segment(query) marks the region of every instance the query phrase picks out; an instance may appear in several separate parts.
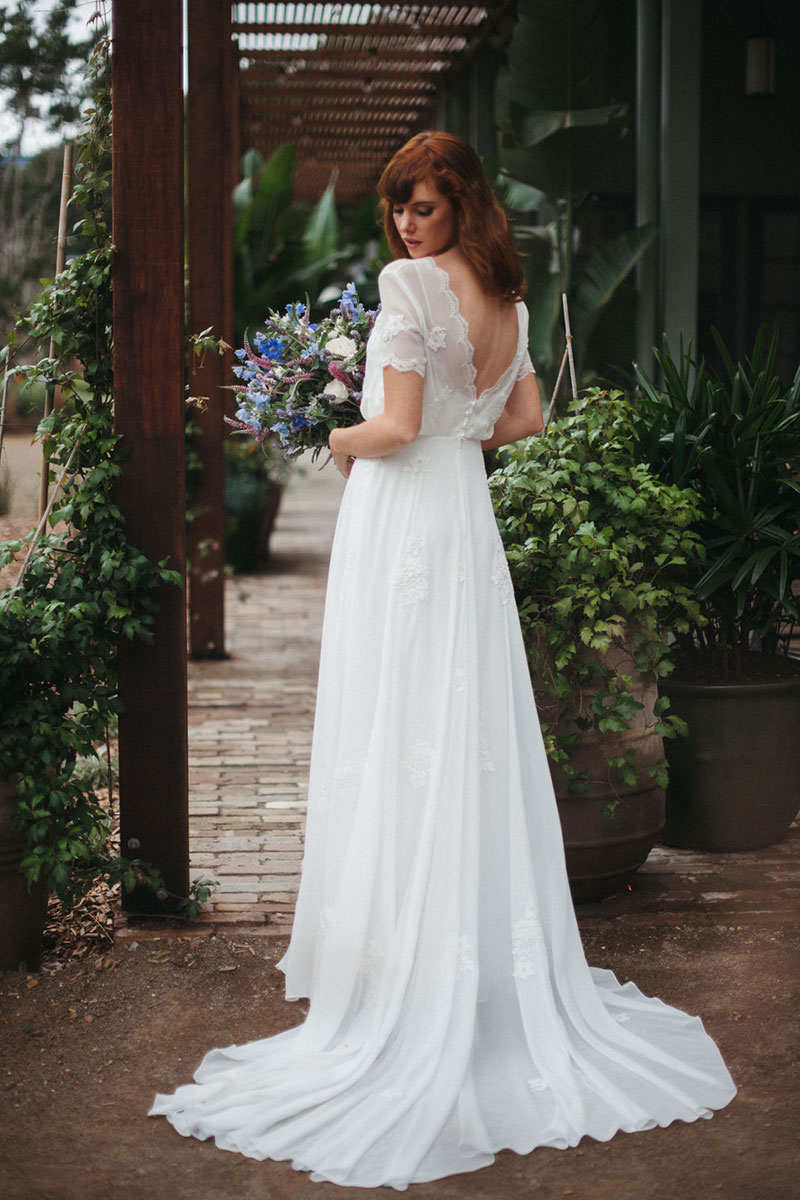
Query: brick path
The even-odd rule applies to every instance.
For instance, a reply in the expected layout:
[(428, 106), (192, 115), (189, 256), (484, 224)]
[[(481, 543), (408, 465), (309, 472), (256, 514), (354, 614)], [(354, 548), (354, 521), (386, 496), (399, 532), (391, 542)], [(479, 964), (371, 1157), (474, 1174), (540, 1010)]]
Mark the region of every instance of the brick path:
[(204, 921), (266, 925), (278, 931), (290, 925), (299, 878), (307, 794), (307, 774), (313, 719), (319, 646), (329, 550), (343, 482), (331, 463), (322, 470), (305, 462), (286, 491), (272, 543), (273, 559), (267, 572), (228, 581), (226, 599), (228, 661), (191, 664), (189, 686), (191, 875), (210, 874), (220, 883), (204, 913)]

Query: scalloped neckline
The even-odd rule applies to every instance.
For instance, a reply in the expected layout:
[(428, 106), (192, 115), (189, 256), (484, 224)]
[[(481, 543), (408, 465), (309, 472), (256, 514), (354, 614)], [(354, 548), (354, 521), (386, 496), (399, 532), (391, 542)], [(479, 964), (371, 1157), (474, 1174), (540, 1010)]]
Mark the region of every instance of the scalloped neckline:
[(517, 345), (511, 360), (494, 383), (478, 392), (475, 385), (477, 373), (474, 363), (474, 347), (469, 336), (469, 326), (462, 314), (459, 298), (451, 286), (449, 272), (437, 262), (434, 256), (430, 255), (412, 261), (429, 263), (440, 275), (443, 288), (450, 300), (452, 313), (461, 331), (461, 340), (467, 351), (465, 365), (468, 378), (468, 386), (476, 402), (497, 390), (516, 363), (520, 353), (519, 328), (519, 315), (517, 315)]

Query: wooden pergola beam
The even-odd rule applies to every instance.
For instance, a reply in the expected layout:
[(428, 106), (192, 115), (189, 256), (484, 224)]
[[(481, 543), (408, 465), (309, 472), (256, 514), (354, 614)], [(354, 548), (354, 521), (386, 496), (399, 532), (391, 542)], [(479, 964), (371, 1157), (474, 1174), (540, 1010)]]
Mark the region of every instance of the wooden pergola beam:
[[(334, 90), (329, 86), (319, 90), (315, 95), (299, 97), (284, 87), (278, 87), (260, 92), (254, 89), (249, 98), (250, 106), (255, 109), (260, 103), (272, 110), (296, 109), (300, 103), (303, 111), (313, 111), (317, 109), (330, 113), (331, 105), (330, 89), (340, 94), (342, 89), (337, 85)], [(368, 97), (366, 94), (360, 102), (364, 110), (371, 108), (376, 101), (376, 91), (380, 98), (379, 109), (389, 111), (396, 109), (412, 111), (430, 107), (432, 97), (429, 92), (422, 95), (408, 94), (391, 90), (373, 88)]]
[[(114, 361), (116, 426), (128, 455), (116, 494), (134, 543), (155, 563), (164, 559), (182, 574), (185, 568), (184, 425), (184, 296), (182, 24), (182, 0), (114, 0), (112, 74), (113, 118)], [(189, 880), (186, 608), (184, 591), (172, 585), (161, 587), (152, 645), (122, 643), (119, 652), (119, 686), (126, 709), (119, 722), (121, 853), (149, 861), (161, 870), (167, 891), (175, 897), (187, 896)], [(123, 896), (124, 907), (137, 912), (162, 911), (172, 905), (143, 886)]]
[(344, 147), (356, 146), (362, 150), (368, 149), (373, 150), (376, 154), (390, 152), (397, 143), (397, 136), (389, 137), (385, 136), (373, 137), (357, 133), (351, 133), (338, 136), (327, 136), (322, 138), (313, 134), (295, 139), (296, 143), (305, 148), (313, 146), (317, 157), (326, 149), (338, 149)]
[(333, 113), (321, 110), (303, 113), (294, 113), (287, 111), (272, 116), (271, 127), (297, 131), (306, 135), (312, 132), (333, 130), (337, 132), (372, 133), (385, 133), (387, 136), (407, 129), (419, 119), (420, 113), (415, 112), (404, 118), (402, 114), (375, 115), (357, 112), (348, 113), (340, 117)]
[(291, 63), (295, 60), (300, 59), (317, 64), (329, 61), (345, 61), (349, 64), (365, 62), (378, 66), (383, 62), (399, 62), (412, 64), (416, 66), (429, 66), (441, 61), (448, 64), (463, 57), (463, 50), (459, 50), (373, 49), (355, 50), (326, 46), (314, 49), (300, 50), (295, 49), (249, 50), (242, 52), (241, 56), (257, 64)]
[(466, 38), (480, 32), (486, 19), (482, 17), (473, 23), (430, 21), (420, 21), (416, 24), (406, 21), (369, 23), (307, 24), (295, 22), (269, 23), (233, 23), (232, 29), (235, 34), (260, 36), (271, 35), (289, 36), (293, 35), (325, 37), (359, 37), (364, 38), (387, 37), (409, 38), (452, 37)]
[(255, 95), (290, 97), (294, 92), (306, 96), (309, 79), (313, 77), (316, 81), (314, 91), (316, 96), (327, 90), (334, 90), (350, 99), (353, 92), (358, 91), (360, 97), (370, 97), (377, 95), (407, 96), (411, 99), (423, 94), (426, 101), (437, 94), (437, 82), (427, 73), (410, 74), (406, 72), (382, 72), (375, 76), (364, 75), (369, 82), (346, 71), (336, 72), (330, 71), (320, 74), (305, 70), (299, 74), (288, 75), (278, 70), (250, 70), (240, 73), (240, 91), (247, 96), (248, 104)]
[(446, 67), (438, 69), (431, 65), (421, 71), (418, 64), (409, 64), (408, 69), (383, 68), (379, 62), (350, 61), (344, 57), (342, 66), (323, 68), (319, 62), (312, 62), (302, 67), (293, 66), (291, 72), (275, 64), (260, 63), (254, 64), (241, 72), (241, 83), (244, 89), (249, 89), (252, 76), (260, 76), (259, 82), (264, 79), (272, 79), (290, 82), (296, 81), (306, 86), (311, 82), (330, 80), (352, 81), (355, 76), (365, 76), (376, 84), (385, 81), (429, 85), (433, 91), (446, 75)]
[[(211, 327), (230, 344), (233, 338), (231, 262), (231, 173), (230, 156), (232, 113), (231, 92), (233, 63), (231, 53), (230, 6), (217, 0), (192, 0), (188, 7), (188, 43), (189, 49), (187, 226), (189, 261), (189, 329), (194, 334)], [(207, 354), (191, 382), (192, 393), (204, 397), (206, 408), (192, 413), (193, 446), (200, 464), (191, 499), (194, 516), (189, 527), (190, 583), (189, 643), (192, 659), (216, 659), (225, 657), (224, 618), (224, 477), (223, 454), (225, 395), (222, 388), (231, 375), (230, 357)]]

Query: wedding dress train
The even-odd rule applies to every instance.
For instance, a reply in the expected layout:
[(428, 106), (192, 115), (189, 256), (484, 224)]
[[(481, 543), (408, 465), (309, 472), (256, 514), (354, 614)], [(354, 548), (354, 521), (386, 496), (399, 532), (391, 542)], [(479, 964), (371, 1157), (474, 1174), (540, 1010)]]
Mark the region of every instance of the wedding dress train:
[(383, 365), (417, 371), (424, 379), (423, 425), (417, 441), (387, 458), (356, 460), (344, 494), (332, 552), (322, 643), (303, 873), (291, 943), (282, 963), (288, 998), (310, 997), (306, 1022), (274, 1037), (207, 1053), (192, 1083), (156, 1098), (153, 1108), (179, 1131), (258, 1159), (287, 1159), (316, 1178), (353, 1186), (406, 1185), (486, 1166), (499, 1148), (572, 1147), (587, 1133), (596, 1139), (709, 1116), (730, 1101), (737, 1089), (701, 1021), (586, 963), (568, 888), (560, 827), (539, 727), (509, 573), (490, 503), (481, 451), (516, 380), (532, 369), (527, 353), (527, 311), (519, 304), (517, 353), (495, 385), (478, 394), (468, 332), (446, 272), (432, 258), (396, 261), (381, 273), (382, 310), (370, 340), (363, 403), (365, 417), (381, 411)]

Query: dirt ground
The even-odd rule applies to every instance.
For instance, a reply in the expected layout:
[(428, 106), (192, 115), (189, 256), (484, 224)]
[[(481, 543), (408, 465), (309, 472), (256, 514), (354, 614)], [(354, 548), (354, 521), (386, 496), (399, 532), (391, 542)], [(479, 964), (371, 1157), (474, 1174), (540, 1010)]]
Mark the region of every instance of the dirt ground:
[[(32, 976), (0, 974), (0, 1193), (8, 1200), (127, 1200), (166, 1195), (171, 1200), (276, 1200), (363, 1197), (366, 1191), (315, 1183), (285, 1163), (258, 1163), (176, 1134), (166, 1121), (145, 1116), (153, 1094), (186, 1082), (206, 1049), (270, 1035), (303, 1019), (302, 1005), (285, 1002), (278, 962), (286, 939), (201, 928), (189, 934), (156, 929), (128, 930), (107, 955)], [(714, 1118), (615, 1138), (607, 1144), (586, 1139), (572, 1151), (541, 1149), (524, 1158), (504, 1151), (489, 1169), (411, 1188), (415, 1200), (517, 1197), (666, 1200), (721, 1196), (728, 1200), (788, 1200), (798, 1194), (797, 1124), (800, 1113), (797, 964), (800, 959), (798, 928), (768, 920), (737, 926), (596, 924), (582, 932), (590, 963), (612, 967), (620, 979), (634, 978), (642, 989), (703, 1018), (740, 1088), (737, 1098)]]

